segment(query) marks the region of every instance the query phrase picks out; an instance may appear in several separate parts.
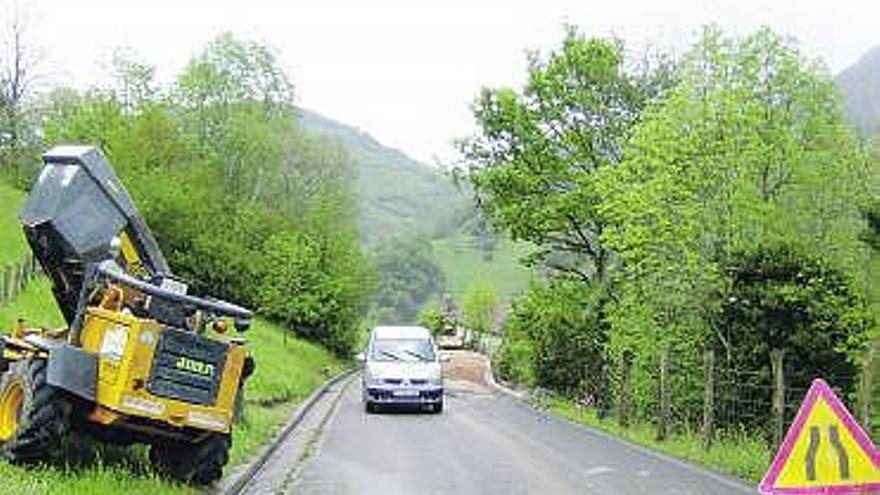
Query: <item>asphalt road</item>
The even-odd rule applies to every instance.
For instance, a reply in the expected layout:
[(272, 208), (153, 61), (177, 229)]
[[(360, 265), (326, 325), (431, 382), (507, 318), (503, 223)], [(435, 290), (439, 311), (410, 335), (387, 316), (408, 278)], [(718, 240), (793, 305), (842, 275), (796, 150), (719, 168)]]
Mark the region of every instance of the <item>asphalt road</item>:
[(366, 414), (360, 399), (359, 380), (355, 380), (344, 392), (308, 457), (301, 465), (285, 491), (300, 494), (456, 494), (582, 494), (615, 495), (653, 494), (660, 495), (731, 495), (756, 494), (755, 489), (718, 475), (613, 439), (595, 431), (537, 411), (525, 404), (483, 386), (466, 382), (447, 382), (446, 411), (440, 415), (404, 413)]

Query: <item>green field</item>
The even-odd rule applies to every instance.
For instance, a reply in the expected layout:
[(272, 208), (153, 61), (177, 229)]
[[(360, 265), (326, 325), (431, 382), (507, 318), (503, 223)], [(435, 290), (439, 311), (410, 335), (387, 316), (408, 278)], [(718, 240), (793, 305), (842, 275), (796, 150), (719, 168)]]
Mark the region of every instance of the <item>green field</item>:
[(24, 197), (23, 193), (5, 184), (0, 181), (0, 266), (21, 261), (29, 251), (18, 220), (18, 213), (20, 205)]
[(475, 247), (473, 237), (460, 233), (451, 237), (433, 241), (433, 251), (435, 259), (442, 269), (446, 278), (447, 291), (451, 293), (456, 300), (461, 300), (464, 293), (472, 284), (480, 280), (491, 281), (499, 295), (505, 302), (527, 289), (532, 276), (530, 271), (518, 261), (531, 252), (528, 245), (515, 243), (507, 239), (503, 239), (498, 242), (490, 260), (484, 259), (484, 253)]
[[(333, 357), (321, 347), (290, 335), (279, 327), (258, 319), (246, 335), (250, 351), (257, 362), (256, 372), (247, 383), (245, 416), (233, 433), (232, 465), (245, 461), (284, 424), (298, 404), (330, 376), (343, 371), (345, 363)], [(95, 445), (87, 439), (74, 437), (66, 448), (63, 464), (37, 467), (19, 467), (0, 461), (0, 477), (5, 485), (2, 493), (27, 494), (80, 494), (141, 493), (158, 494), (197, 493), (193, 489), (167, 482), (151, 472), (147, 459), (147, 449), (142, 446), (127, 449)], [(28, 326), (62, 326), (63, 321), (52, 299), (48, 282), (42, 280), (33, 283), (9, 305), (0, 307), (0, 324), (5, 329), (19, 317), (27, 317)]]

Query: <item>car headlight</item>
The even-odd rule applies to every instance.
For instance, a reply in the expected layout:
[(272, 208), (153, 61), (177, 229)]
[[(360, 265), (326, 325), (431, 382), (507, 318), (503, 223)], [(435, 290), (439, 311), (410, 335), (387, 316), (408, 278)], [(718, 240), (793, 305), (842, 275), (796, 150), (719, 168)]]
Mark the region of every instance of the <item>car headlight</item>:
[(364, 371), (364, 380), (367, 385), (376, 385), (380, 383), (381, 379), (367, 367)]

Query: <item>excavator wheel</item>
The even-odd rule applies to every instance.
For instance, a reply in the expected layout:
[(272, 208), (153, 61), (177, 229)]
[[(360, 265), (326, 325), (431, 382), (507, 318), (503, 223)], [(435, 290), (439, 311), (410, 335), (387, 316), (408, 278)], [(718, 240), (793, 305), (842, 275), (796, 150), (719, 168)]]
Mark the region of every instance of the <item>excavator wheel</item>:
[(61, 441), (68, 428), (68, 418), (70, 411), (70, 406), (60, 390), (47, 384), (46, 360), (42, 359), (25, 359), (11, 363), (6, 371), (0, 377), (0, 457), (13, 462), (23, 462), (47, 460), (58, 454)]
[(181, 441), (164, 441), (156, 443), (151, 446), (149, 454), (150, 460), (155, 469), (161, 474), (176, 481), (198, 486), (210, 485), (222, 478), (222, 471), (229, 459), (228, 451), (231, 446), (231, 439), (229, 435), (212, 433), (200, 441), (193, 443)]

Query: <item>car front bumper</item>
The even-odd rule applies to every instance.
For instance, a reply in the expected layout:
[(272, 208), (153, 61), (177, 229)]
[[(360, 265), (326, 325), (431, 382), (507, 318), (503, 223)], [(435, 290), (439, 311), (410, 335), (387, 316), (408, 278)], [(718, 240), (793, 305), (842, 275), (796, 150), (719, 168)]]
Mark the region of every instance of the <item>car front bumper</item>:
[(375, 403), (390, 404), (434, 404), (442, 402), (443, 398), (443, 386), (423, 386), (419, 387), (407, 386), (370, 385), (365, 387), (364, 392), (364, 396), (365, 400)]

